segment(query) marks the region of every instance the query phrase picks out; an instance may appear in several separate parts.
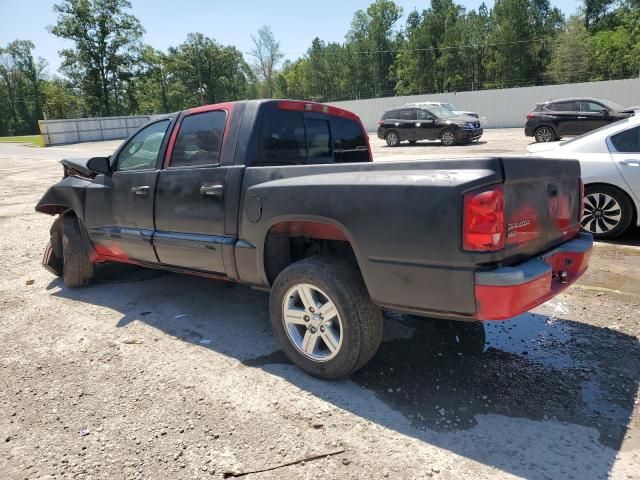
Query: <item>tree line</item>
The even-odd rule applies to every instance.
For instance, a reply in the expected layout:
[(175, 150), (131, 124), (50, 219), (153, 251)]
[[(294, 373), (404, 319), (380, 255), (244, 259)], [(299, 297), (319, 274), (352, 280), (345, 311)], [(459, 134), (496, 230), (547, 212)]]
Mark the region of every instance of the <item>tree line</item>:
[(640, 0), (584, 0), (579, 12), (567, 18), (547, 0), (497, 0), (490, 9), (483, 2), (477, 10), (465, 8), (453, 0), (431, 0), (429, 7), (406, 14), (393, 0), (376, 0), (366, 9), (355, 12), (344, 42), (327, 42), (315, 37), (305, 54), (293, 61), (286, 60), (275, 35), (267, 25), (252, 36), (253, 48), (246, 53), (202, 33), (189, 33), (183, 43), (161, 51), (143, 43), (144, 27), (132, 13), (129, 0), (60, 0), (54, 6), (57, 22), (48, 28), (52, 35), (69, 40), (72, 46), (59, 52), (62, 62), (57, 76), (49, 74), (45, 60), (33, 58), (34, 44), (28, 40), (16, 40), (0, 48), (0, 135), (36, 133), (38, 118), (60, 118), (165, 113), (198, 105), (243, 99), (276, 97), (328, 101), (361, 98), (626, 78), (640, 75)]

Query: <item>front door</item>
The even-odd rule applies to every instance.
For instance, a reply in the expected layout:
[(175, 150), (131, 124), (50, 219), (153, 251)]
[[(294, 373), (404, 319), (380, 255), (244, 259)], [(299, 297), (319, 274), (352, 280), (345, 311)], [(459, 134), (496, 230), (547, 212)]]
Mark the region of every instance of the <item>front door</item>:
[(439, 136), (439, 128), (436, 124), (435, 117), (427, 110), (420, 109), (417, 113), (416, 134), (416, 140), (437, 140)]
[(168, 152), (167, 166), (159, 173), (155, 208), (156, 228), (153, 241), (158, 258), (162, 264), (207, 272), (226, 273), (222, 251), (225, 245), (234, 244), (235, 237), (225, 235), (225, 200), (230, 166), (220, 165), (220, 155), (227, 116), (225, 109), (185, 114), (179, 126), (173, 149)]
[(158, 263), (152, 244), (154, 226), (153, 211), (156, 182), (158, 175), (158, 156), (164, 144), (165, 136), (170, 123), (170, 119), (164, 119), (147, 126), (134, 135), (116, 154), (112, 162), (113, 173), (106, 175), (98, 175), (93, 183), (87, 187), (85, 203), (85, 226), (98, 254), (104, 257), (122, 260), (134, 260), (145, 262)]

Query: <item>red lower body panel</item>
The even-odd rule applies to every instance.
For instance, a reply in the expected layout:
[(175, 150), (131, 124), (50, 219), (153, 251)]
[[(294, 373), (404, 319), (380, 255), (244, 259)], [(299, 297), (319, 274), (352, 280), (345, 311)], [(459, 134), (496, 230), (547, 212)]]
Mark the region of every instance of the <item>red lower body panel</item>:
[(483, 320), (504, 320), (525, 312), (549, 300), (575, 282), (587, 269), (592, 247), (591, 235), (582, 234), (576, 239), (568, 242), (536, 258), (515, 266), (484, 272), (477, 272), (475, 289), (476, 303), (476, 318)]

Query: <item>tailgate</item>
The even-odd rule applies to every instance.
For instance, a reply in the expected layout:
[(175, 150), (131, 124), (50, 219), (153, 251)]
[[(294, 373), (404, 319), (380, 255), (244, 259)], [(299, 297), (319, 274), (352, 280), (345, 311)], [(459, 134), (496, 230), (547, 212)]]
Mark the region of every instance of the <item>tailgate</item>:
[(526, 158), (503, 158), (506, 237), (504, 256), (505, 264), (515, 263), (552, 248), (576, 236), (579, 230), (579, 219), (581, 204), (580, 166), (577, 160), (563, 160), (528, 157)]

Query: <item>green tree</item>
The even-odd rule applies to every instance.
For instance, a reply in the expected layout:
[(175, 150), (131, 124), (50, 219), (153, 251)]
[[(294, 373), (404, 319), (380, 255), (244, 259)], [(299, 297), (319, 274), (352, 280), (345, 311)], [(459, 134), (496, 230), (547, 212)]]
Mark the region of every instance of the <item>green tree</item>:
[(563, 31), (558, 35), (549, 68), (550, 77), (555, 81), (559, 83), (567, 83), (584, 81), (590, 79), (590, 50), (589, 35), (587, 29), (585, 28), (583, 19), (577, 16), (572, 16), (567, 23)]
[(109, 115), (122, 112), (126, 89), (130, 82), (130, 74), (137, 59), (141, 38), (144, 30), (136, 17), (126, 11), (132, 7), (128, 0), (63, 0), (53, 6), (58, 15), (57, 23), (49, 29), (54, 35), (73, 41), (74, 47), (59, 52), (63, 60), (61, 69), (68, 77), (79, 85), (91, 114)]
[(265, 25), (258, 32), (256, 36), (250, 36), (255, 46), (249, 53), (255, 59), (254, 68), (258, 77), (264, 82), (263, 97), (273, 98), (274, 88), (274, 84), (273, 79), (279, 63), (282, 59), (283, 55), (280, 49), (280, 45), (270, 27)]

